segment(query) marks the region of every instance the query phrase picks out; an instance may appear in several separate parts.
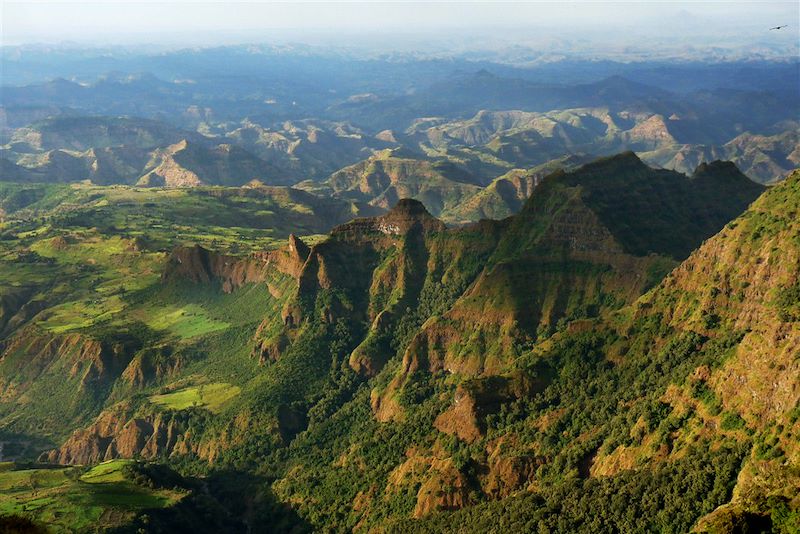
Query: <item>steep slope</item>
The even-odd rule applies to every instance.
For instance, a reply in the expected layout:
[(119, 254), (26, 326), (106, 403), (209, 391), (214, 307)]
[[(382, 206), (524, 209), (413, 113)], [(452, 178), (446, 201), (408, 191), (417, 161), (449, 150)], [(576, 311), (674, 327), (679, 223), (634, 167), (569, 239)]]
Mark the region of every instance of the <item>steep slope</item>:
[(335, 171), (369, 157), (377, 150), (384, 149), (397, 144), (372, 138), (360, 130), (346, 123), (335, 123), (309, 120), (297, 121), (287, 121), (273, 128), (267, 128), (246, 119), (240, 127), (226, 134), (226, 137), (264, 160), (293, 173), (297, 182), (302, 179), (323, 180)]
[(223, 144), (212, 148), (189, 142), (185, 139), (177, 143), (153, 152), (146, 166), (147, 172), (139, 178), (137, 185), (144, 186), (191, 187), (208, 185), (242, 186), (254, 180), (273, 185), (287, 185), (295, 181), (291, 176), (236, 146)]
[[(713, 415), (697, 403), (716, 399), (711, 384), (692, 386), (721, 369), (713, 365), (745, 338), (727, 328), (723, 313), (688, 311), (683, 332), (667, 315), (687, 288), (668, 296), (666, 273), (721, 228), (764, 190), (724, 163), (702, 166), (692, 177), (649, 168), (629, 153), (544, 177), (517, 216), (448, 229), (417, 201), (404, 199), (385, 215), (353, 220), (334, 229), (324, 241), (306, 242), (293, 237), (280, 249), (239, 256), (196, 247), (176, 249), (167, 256), (115, 252), (100, 256), (95, 245), (77, 255), (73, 235), (34, 246), (39, 254), (92, 258), (100, 265), (126, 265), (126, 276), (103, 284), (116, 299), (107, 303), (88, 291), (78, 302), (9, 335), (10, 342), (38, 327), (59, 340), (78, 335), (111, 345), (105, 352), (79, 351), (31, 350), (22, 341), (2, 359), (8, 399), (2, 426), (18, 443), (28, 434), (60, 442), (44, 458), (57, 461), (90, 462), (119, 457), (144, 456), (202, 471), (212, 469), (267, 473), (262, 492), (290, 505), (311, 527), (343, 530), (480, 528), (481, 521), (500, 518), (512, 525), (571, 531), (605, 506), (605, 530), (632, 528), (626, 511), (607, 503), (608, 495), (622, 493), (653, 530), (663, 523), (687, 531), (702, 515), (729, 501), (743, 460), (748, 454), (750, 416), (727, 404)], [(80, 390), (78, 406), (52, 399), (47, 430), (35, 426), (38, 414), (19, 403), (40, 396), (26, 376), (52, 376), (78, 368), (59, 388)], [(135, 261), (163, 268), (126, 294), (113, 291), (116, 284), (137, 282)], [(16, 314), (33, 295), (19, 289), (4, 300), (5, 315)], [(59, 265), (40, 261), (26, 278), (45, 282)], [(113, 351), (126, 326), (138, 345)], [(764, 451), (772, 451), (777, 428), (765, 425)], [(771, 409), (754, 412), (770, 418), (794, 398), (785, 397)], [(278, 512), (256, 495), (252, 507), (267, 506), (264, 518)], [(687, 308), (705, 302), (704, 291), (687, 299)], [(633, 234), (628, 212), (646, 232)], [(723, 307), (725, 291), (710, 294)], [(778, 396), (797, 390), (778, 385)], [(780, 285), (787, 274), (768, 276)], [(794, 316), (791, 294), (785, 312)], [(689, 274), (706, 280), (703, 270)]]
[(515, 169), (498, 177), (482, 190), (459, 204), (441, 213), (440, 217), (444, 220), (465, 223), (482, 219), (501, 219), (516, 213), (520, 209), (542, 177), (542, 173), (537, 173), (532, 170)]
[(522, 207), (540, 181), (546, 176), (559, 169), (570, 170), (590, 161), (594, 158), (573, 155), (557, 159), (529, 169), (514, 169), (496, 178), (488, 185), (478, 193), (459, 204), (442, 212), (440, 216), (444, 221), (458, 224), (485, 219), (501, 219), (517, 213)]
[[(720, 163), (700, 167), (691, 179), (668, 171), (654, 171), (642, 163), (632, 152), (597, 161), (570, 173), (558, 172), (545, 179), (520, 213), (511, 220), (488, 263), (474, 285), (443, 317), (430, 321), (415, 338), (405, 356), (403, 370), (388, 388), (388, 399), (410, 373), (421, 367), (470, 375), (499, 374), (519, 353), (513, 345), (530, 343), (555, 328), (561, 319), (595, 314), (633, 299), (650, 287), (675, 260), (683, 259), (690, 251), (739, 212), (764, 189), (739, 173), (733, 165)], [(725, 202), (717, 201), (720, 191), (725, 195)]]
[[(519, 359), (521, 368), (553, 369), (550, 385), (515, 410), (512, 422), (492, 420), (490, 438), (556, 457), (549, 461), (576, 470), (564, 480), (546, 467), (537, 471), (532, 492), (453, 514), (441, 514), (423, 522), (395, 523), (393, 531), (460, 531), (466, 525), (479, 531), (493, 525), (531, 525), (565, 532), (590, 526), (604, 532), (661, 525), (701, 532), (763, 531), (794, 532), (800, 525), (800, 491), (798, 436), (800, 429), (800, 325), (798, 283), (800, 272), (800, 229), (796, 215), (800, 206), (800, 172), (795, 171), (787, 180), (764, 194), (742, 215), (709, 240), (633, 306), (590, 324), (574, 323)], [(611, 495), (624, 498), (624, 508), (640, 521), (634, 528)], [(674, 508), (681, 499), (691, 499), (690, 508)], [(526, 428), (538, 428), (539, 435), (527, 433)], [(594, 518), (602, 512), (602, 524)]]
[[(732, 216), (744, 210), (751, 201), (763, 191), (764, 187), (752, 182), (729, 162), (716, 162), (700, 165), (688, 179), (677, 173), (666, 171), (654, 171), (641, 162), (631, 151), (620, 155), (593, 163), (563, 177), (563, 185), (582, 188), (587, 204), (620, 241), (626, 251), (639, 255), (651, 253), (667, 254), (682, 260), (701, 243), (701, 236), (711, 235), (720, 229)], [(698, 238), (686, 241), (682, 239), (693, 235)], [(717, 196), (725, 197), (724, 203), (716, 200)], [(671, 243), (672, 235), (682, 236)]]
[(2, 177), (2, 181), (24, 183), (34, 181), (37, 177), (36, 173), (7, 159), (3, 158), (0, 158), (0, 176)]
[(435, 216), (446, 209), (459, 205), (464, 199), (479, 192), (481, 188), (475, 178), (449, 161), (432, 161), (412, 158), (399, 151), (385, 150), (361, 162), (336, 172), (329, 177), (325, 184), (338, 196), (363, 202), (387, 209), (403, 198), (413, 198), (422, 202)]

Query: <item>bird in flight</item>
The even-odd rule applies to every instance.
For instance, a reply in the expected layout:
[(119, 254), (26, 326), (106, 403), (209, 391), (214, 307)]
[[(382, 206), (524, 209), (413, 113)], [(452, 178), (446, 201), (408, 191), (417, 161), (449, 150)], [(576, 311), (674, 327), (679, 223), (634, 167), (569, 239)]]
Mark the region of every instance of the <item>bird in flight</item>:
[(782, 26), (778, 26), (770, 28), (770, 30), (780, 30), (787, 27), (789, 25), (780, 25)]

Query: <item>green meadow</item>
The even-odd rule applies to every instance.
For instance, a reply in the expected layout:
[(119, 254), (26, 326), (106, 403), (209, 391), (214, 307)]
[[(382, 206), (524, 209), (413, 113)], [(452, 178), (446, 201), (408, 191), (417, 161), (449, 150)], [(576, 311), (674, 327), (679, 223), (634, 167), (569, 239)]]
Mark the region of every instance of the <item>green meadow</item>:
[(167, 409), (176, 410), (181, 410), (193, 407), (205, 408), (213, 412), (217, 412), (226, 404), (240, 393), (240, 388), (231, 384), (219, 383), (213, 383), (189, 387), (165, 394), (154, 395), (149, 397), (150, 402)]
[(129, 460), (112, 460), (98, 465), (88, 470), (77, 467), (46, 466), (30, 467), (8, 463), (0, 464), (0, 515), (16, 515), (26, 517), (35, 517), (37, 523), (45, 525), (50, 532), (84, 532), (88, 530), (118, 527), (131, 521), (136, 514), (144, 510), (159, 509), (171, 506), (186, 496), (188, 492), (184, 490), (149, 488), (134, 481), (136, 462)]

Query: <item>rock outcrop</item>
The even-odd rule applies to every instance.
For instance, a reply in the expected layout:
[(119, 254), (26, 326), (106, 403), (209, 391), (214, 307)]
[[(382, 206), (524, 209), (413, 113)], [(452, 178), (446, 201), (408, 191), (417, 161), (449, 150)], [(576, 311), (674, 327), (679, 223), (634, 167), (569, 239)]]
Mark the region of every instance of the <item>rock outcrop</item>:
[(229, 293), (245, 284), (266, 282), (275, 271), (298, 279), (309, 254), (309, 248), (302, 240), (292, 234), (285, 248), (256, 254), (245, 258), (223, 255), (212, 252), (198, 245), (191, 247), (177, 247), (172, 251), (162, 276), (165, 281), (175, 277), (201, 283), (219, 282), (224, 292)]

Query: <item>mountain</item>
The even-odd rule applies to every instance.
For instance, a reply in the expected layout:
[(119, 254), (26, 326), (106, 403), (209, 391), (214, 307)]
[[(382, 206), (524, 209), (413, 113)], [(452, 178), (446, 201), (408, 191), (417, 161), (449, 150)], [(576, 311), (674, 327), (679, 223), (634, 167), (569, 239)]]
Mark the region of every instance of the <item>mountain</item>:
[[(634, 527), (624, 519), (632, 504), (637, 516), (657, 525), (662, 512), (674, 529), (704, 532), (759, 531), (790, 532), (800, 525), (797, 433), (800, 429), (797, 354), (800, 332), (797, 314), (800, 230), (793, 215), (800, 206), (800, 173), (795, 172), (783, 183), (765, 193), (744, 213), (698, 249), (657, 286), (626, 308), (590, 323), (574, 323), (531, 351), (532, 359), (522, 365), (549, 368), (554, 375), (538, 401), (551, 403), (543, 410), (535, 401), (498, 425), (490, 422), (492, 439), (519, 442), (529, 424), (541, 434), (532, 450), (539, 454), (574, 449), (576, 476), (565, 491), (541, 491), (547, 483), (544, 471), (539, 469), (533, 491), (450, 514), (434, 515), (422, 522), (400, 521), (393, 530), (458, 532), (466, 525), (475, 530), (526, 523), (568, 532), (595, 523), (594, 514), (603, 513), (602, 532)], [(693, 516), (678, 508), (671, 499), (692, 498)], [(575, 399), (576, 385), (584, 392)]]
[(539, 83), (530, 80), (496, 75), (485, 69), (473, 73), (455, 72), (447, 78), (408, 95), (342, 102), (330, 108), (329, 113), (353, 122), (374, 128), (386, 128), (395, 129), (407, 125), (416, 118), (441, 116), (452, 118), (476, 113), (481, 110), (519, 110), (540, 112), (549, 110), (604, 105), (616, 108), (641, 104), (653, 101), (668, 101), (674, 99), (674, 95), (664, 90), (615, 76), (589, 83), (567, 85), (552, 83)]
[(158, 121), (120, 117), (54, 117), (14, 131), (3, 151), (4, 156), (14, 159), (15, 163), (29, 172), (14, 172), (12, 181), (75, 182), (88, 180), (97, 185), (117, 184), (151, 186), (192, 187), (203, 185), (222, 185), (241, 186), (253, 180), (274, 185), (287, 185), (297, 181), (296, 174), (276, 167), (236, 145), (216, 144), (215, 140), (196, 133), (183, 131)]
[[(158, 121), (138, 118), (122, 117), (81, 117), (51, 117), (16, 130), (11, 137), (9, 144), (11, 150), (23, 152), (39, 152), (60, 149), (81, 152), (89, 150), (121, 146), (132, 148), (149, 149), (178, 142), (188, 134), (178, 129)], [(195, 133), (195, 139), (200, 137)]]
[[(611, 154), (624, 150), (634, 150), (648, 163), (690, 174), (700, 163), (723, 159), (735, 162), (745, 174), (762, 183), (774, 182), (787, 175), (796, 164), (797, 135), (789, 124), (776, 125), (767, 129), (780, 131), (771, 135), (756, 135), (741, 132), (741, 124), (715, 128), (713, 121), (700, 118), (695, 110), (680, 105), (670, 115), (642, 106), (619, 109), (603, 106), (539, 112), (523, 111), (481, 111), (469, 119), (449, 120), (442, 118), (415, 121), (406, 131), (403, 141), (410, 146), (418, 146), (427, 152), (456, 160), (479, 176), (496, 174), (504, 168), (537, 166), (567, 154)], [(699, 133), (705, 128), (713, 131), (705, 135)]]
[(194, 187), (201, 185), (216, 185), (239, 186), (244, 185), (254, 180), (273, 185), (287, 185), (296, 181), (290, 175), (270, 164), (252, 155), (243, 149), (233, 145), (223, 144), (211, 148), (195, 143), (190, 143), (185, 139), (173, 145), (153, 151), (145, 168), (146, 172), (135, 182), (140, 186)]
[(387, 209), (403, 198), (414, 198), (420, 200), (435, 214), (440, 214), (445, 209), (459, 205), (464, 199), (479, 192), (481, 187), (474, 177), (456, 165), (446, 160), (431, 160), (419, 158), (402, 150), (383, 150), (367, 159), (333, 173), (321, 186), (314, 184), (301, 184), (297, 187), (308, 188), (313, 191), (325, 192), (326, 188), (338, 197), (368, 203), (374, 206)]
[(34, 182), (67, 183), (87, 180), (99, 185), (134, 183), (149, 159), (149, 154), (147, 150), (131, 147), (119, 147), (92, 148), (82, 152), (60, 149), (49, 150), (45, 152), (16, 154), (16, 167), (22, 172), (10, 173), (3, 178), (17, 183)]
[(313, 120), (287, 121), (274, 128), (267, 128), (248, 120), (235, 130), (226, 133), (227, 138), (263, 159), (284, 169), (292, 171), (298, 182), (302, 179), (322, 180), (341, 168), (354, 164), (371, 156), (375, 151), (388, 148), (396, 144), (379, 140), (348, 124)]
[(787, 176), (792, 170), (800, 165), (800, 135), (797, 128), (782, 133), (771, 135), (756, 135), (744, 133), (725, 144), (725, 153), (739, 162), (744, 168), (749, 169), (751, 175), (765, 178), (769, 176), (780, 177)]
[(0, 176), (2, 176), (2, 181), (17, 182), (26, 182), (30, 181), (36, 177), (35, 173), (26, 168), (16, 164), (4, 158), (0, 158)]
[(498, 177), (476, 194), (457, 205), (441, 213), (440, 217), (445, 221), (459, 223), (465, 223), (482, 219), (501, 219), (517, 213), (531, 195), (533, 190), (544, 177), (559, 169), (571, 169), (592, 160), (587, 156), (566, 156), (529, 169), (514, 169)]
[[(252, 189), (131, 190), (124, 194), (131, 213), (163, 196), (163, 206), (202, 206), (195, 213), (227, 215), (200, 202), (217, 198), (240, 210), (228, 226), (202, 228), (202, 246), (164, 247), (158, 224), (133, 230), (123, 211), (109, 227), (90, 228), (73, 215), (82, 203), (53, 201), (54, 191), (14, 204), (12, 224), (4, 226), (2, 322), (4, 341), (0, 365), (3, 395), (0, 416), (9, 453), (30, 457), (38, 448), (48, 462), (88, 464), (129, 456), (186, 466), (195, 472), (268, 473), (267, 480), (239, 487), (253, 496), (253, 517), (309, 528), (410, 530), (476, 528), (489, 519), (568, 530), (606, 505), (604, 524), (628, 529), (628, 514), (606, 501), (620, 491), (653, 526), (659, 519), (657, 502), (667, 502), (663, 515), (677, 530), (687, 530), (703, 516), (729, 501), (741, 464), (758, 438), (764, 450), (753, 465), (773, 474), (790, 448), (793, 362), (793, 292), (780, 296), (797, 272), (793, 217), (797, 177), (767, 192), (742, 217), (735, 219), (764, 190), (726, 163), (703, 164), (691, 177), (649, 168), (630, 152), (544, 177), (516, 216), (449, 229), (416, 200), (402, 199), (384, 215), (358, 218), (335, 227), (325, 239), (290, 237), (279, 246), (236, 247), (245, 241), (235, 221), (269, 210), (269, 196), (250, 208), (239, 203)], [(783, 367), (774, 386), (747, 370), (769, 362), (751, 349), (761, 336), (772, 336)], [(730, 376), (747, 376), (764, 402), (741, 404), (745, 389), (726, 394)], [(723, 260), (714, 250), (746, 254), (747, 262)], [(212, 485), (209, 494), (220, 503), (236, 500)], [(781, 498), (768, 505), (777, 510), (795, 505)], [(286, 516), (275, 503), (292, 503), (293, 515)], [(742, 267), (741, 279), (724, 274)], [(720, 407), (713, 416), (700, 403)], [(703, 521), (719, 521), (724, 508)], [(739, 281), (757, 276), (750, 287)]]

